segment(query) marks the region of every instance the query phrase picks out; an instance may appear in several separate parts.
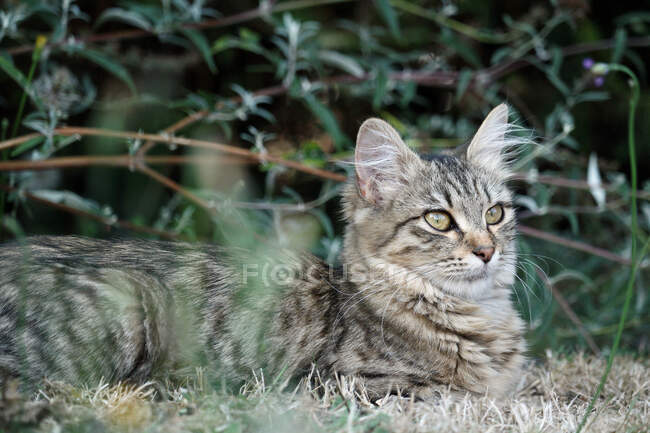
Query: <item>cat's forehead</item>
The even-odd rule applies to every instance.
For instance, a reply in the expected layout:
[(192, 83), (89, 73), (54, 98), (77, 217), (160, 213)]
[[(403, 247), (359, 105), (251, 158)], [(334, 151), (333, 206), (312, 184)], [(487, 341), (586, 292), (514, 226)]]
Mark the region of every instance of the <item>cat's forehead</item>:
[(419, 181), (412, 184), (415, 189), (415, 198), (422, 207), (438, 206), (447, 209), (455, 209), (470, 212), (480, 204), (481, 209), (484, 205), (500, 202), (507, 202), (511, 200), (511, 193), (501, 179), (490, 175), (489, 173), (474, 166), (466, 160), (454, 156), (444, 155), (422, 157), (424, 163), (420, 175)]

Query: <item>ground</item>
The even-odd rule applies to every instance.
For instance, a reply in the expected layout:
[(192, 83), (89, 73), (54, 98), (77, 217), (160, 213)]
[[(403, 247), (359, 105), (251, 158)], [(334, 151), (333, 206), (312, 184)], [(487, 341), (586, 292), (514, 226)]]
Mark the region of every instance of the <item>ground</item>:
[[(61, 432), (114, 432), (132, 431), (163, 432), (387, 432), (572, 432), (576, 430), (605, 367), (605, 361), (580, 354), (558, 356), (548, 353), (545, 360), (530, 364), (513, 397), (496, 401), (482, 396), (455, 397), (446, 391), (434, 401), (415, 401), (394, 396), (388, 397), (373, 405), (353, 391), (353, 380), (346, 378), (322, 381), (315, 374), (311, 381), (304, 380), (297, 386), (272, 382), (257, 374), (236, 393), (208, 386), (201, 370), (188, 379), (185, 385), (162, 390), (160, 385), (146, 384), (139, 387), (102, 384), (94, 388), (77, 388), (54, 382), (46, 383), (33, 399), (25, 399), (12, 385), (5, 388), (0, 405), (0, 423), (12, 422), (9, 431)], [(621, 356), (616, 359), (608, 381), (584, 432), (648, 432), (650, 424), (650, 360)]]

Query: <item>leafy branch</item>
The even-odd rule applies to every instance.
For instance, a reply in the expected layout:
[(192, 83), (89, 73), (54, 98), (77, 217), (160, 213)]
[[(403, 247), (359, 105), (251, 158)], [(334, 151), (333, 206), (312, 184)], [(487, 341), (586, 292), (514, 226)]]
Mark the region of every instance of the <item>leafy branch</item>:
[[(338, 3), (348, 2), (354, 0), (296, 0), (276, 4), (272, 4), (261, 2), (259, 7), (225, 17), (204, 20), (199, 22), (191, 23), (186, 23), (178, 27), (179, 30), (188, 30), (213, 29), (226, 27), (242, 23), (267, 16), (273, 14)], [(84, 44), (106, 42), (110, 42), (148, 37), (159, 36), (152, 28), (138, 28), (140, 29), (125, 30), (96, 34), (78, 38), (77, 41)], [(34, 46), (29, 44), (19, 46), (10, 48), (5, 51), (10, 55), (19, 55), (29, 53), (34, 50)], [(62, 40), (47, 45), (46, 48), (58, 48), (67, 43), (67, 41)]]
[[(242, 148), (221, 143), (164, 135), (148, 134), (139, 132), (115, 131), (94, 128), (66, 127), (56, 129), (54, 133), (62, 135), (99, 136), (127, 139), (148, 140), (154, 142), (202, 148), (222, 152), (240, 158), (234, 162), (256, 161), (272, 162), (326, 179), (342, 182), (346, 180), (346, 175), (321, 169), (313, 168), (299, 162), (268, 155), (261, 155)], [(87, 156), (55, 158), (41, 161), (13, 161), (0, 163), (0, 170), (31, 170), (99, 165), (117, 166), (134, 168), (158, 182), (182, 195), (192, 202), (212, 213), (216, 212), (214, 206), (170, 179), (149, 168), (147, 162), (167, 163), (190, 162), (192, 159), (159, 159), (165, 157), (153, 157), (127, 154), (116, 156), (92, 157)], [(532, 228), (521, 224), (518, 230), (523, 234), (577, 250), (628, 266), (632, 265), (632, 261), (603, 249), (578, 241), (569, 240), (551, 233)], [(569, 179), (545, 177), (541, 179), (537, 178), (534, 182), (547, 181), (552, 184), (588, 189), (590, 186), (573, 182)], [(17, 146), (39, 135), (40, 134), (30, 134), (0, 143), (0, 150)], [(525, 176), (519, 174), (518, 179), (527, 180)], [(261, 204), (256, 208), (263, 208)]]

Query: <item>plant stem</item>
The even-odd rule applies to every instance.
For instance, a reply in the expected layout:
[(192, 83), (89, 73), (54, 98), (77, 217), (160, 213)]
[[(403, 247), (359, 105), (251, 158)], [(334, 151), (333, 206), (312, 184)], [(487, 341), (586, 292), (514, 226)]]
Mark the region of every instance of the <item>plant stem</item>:
[(638, 230), (636, 189), (637, 185), (636, 157), (635, 144), (635, 117), (636, 109), (640, 96), (639, 84), (636, 75), (626, 66), (618, 64), (607, 64), (607, 70), (622, 72), (630, 77), (631, 94), (629, 108), (628, 131), (628, 148), (630, 164), (631, 180), (631, 222), (633, 234), (631, 250), (631, 259), (634, 264), (631, 270), (626, 289), (625, 299), (613, 344), (606, 367), (599, 384), (587, 408), (584, 416), (578, 428), (577, 433), (582, 431), (597, 400), (602, 392), (613, 364), (614, 358), (617, 352), (634, 291), (634, 285), (636, 277), (636, 273), (650, 243), (650, 238), (645, 244), (639, 257), (637, 259), (637, 236)]
[[(5, 195), (5, 191), (1, 190), (0, 193), (0, 227), (3, 227), (4, 213)], [(1, 128), (1, 134), (2, 141), (5, 141), (8, 128), (9, 128), (9, 121), (7, 118), (3, 118)], [(2, 159), (2, 162), (6, 160), (9, 149), (2, 150), (0, 155)], [(4, 184), (6, 180), (4, 173), (0, 173), (0, 181)], [(2, 239), (2, 232), (0, 229), (0, 239)]]
[[(12, 126), (11, 138), (15, 137), (18, 131), (19, 126), (22, 119), (23, 112), (27, 97), (27, 92), (25, 89), (22, 94), (16, 116), (14, 122)], [(30, 85), (36, 68), (37, 62), (33, 60), (28, 73), (27, 78), (26, 85)], [(3, 154), (3, 159), (5, 158), (5, 154)]]
[[(47, 41), (46, 37), (39, 35), (36, 40), (33, 53), (32, 54), (32, 60), (18, 108), (14, 122), (12, 126), (11, 138), (15, 137), (18, 131), (21, 122), (28, 91), (30, 85), (39, 59), (43, 49)], [(0, 228), (4, 219), (5, 201), (5, 193), (3, 190), (0, 194)], [(6, 130), (6, 122), (3, 121), (2, 141), (4, 142)], [(4, 149), (1, 156), (4, 162), (8, 156), (8, 149)], [(0, 179), (4, 184), (4, 175)]]
[(12, 128), (11, 138), (15, 137), (18, 131), (21, 122), (28, 91), (26, 90), (31, 84), (35, 70), (46, 42), (46, 38), (43, 36), (38, 36), (35, 44), (35, 48), (32, 54), (32, 61), (26, 79), (25, 88), (23, 91), (19, 104), (18, 110)]

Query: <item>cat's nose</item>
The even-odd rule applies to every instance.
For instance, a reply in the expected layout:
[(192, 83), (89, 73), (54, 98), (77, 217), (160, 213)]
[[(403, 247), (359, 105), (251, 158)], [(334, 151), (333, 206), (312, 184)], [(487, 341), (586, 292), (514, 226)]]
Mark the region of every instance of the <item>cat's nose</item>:
[(490, 246), (479, 246), (475, 248), (474, 248), (472, 252), (485, 263), (488, 263), (491, 259), (494, 253), (495, 249), (494, 247)]

